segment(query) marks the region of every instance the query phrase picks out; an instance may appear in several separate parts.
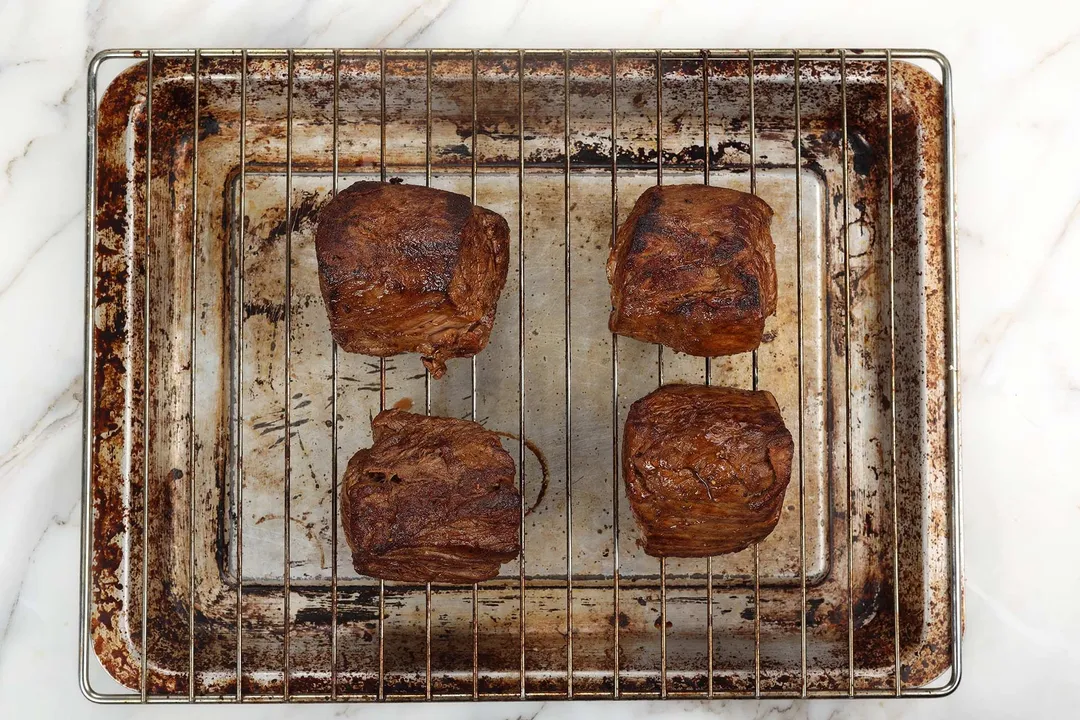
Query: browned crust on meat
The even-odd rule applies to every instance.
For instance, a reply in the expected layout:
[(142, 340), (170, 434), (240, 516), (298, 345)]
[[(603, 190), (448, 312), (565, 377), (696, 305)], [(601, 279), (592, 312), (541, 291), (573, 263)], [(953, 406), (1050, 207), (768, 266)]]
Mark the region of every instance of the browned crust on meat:
[(634, 402), (626, 420), (623, 451), (623, 471), (628, 497), (639, 527), (645, 552), (653, 556), (700, 557), (737, 552), (765, 538), (777, 525), (790, 476), (794, 446), (773, 396), (768, 392), (693, 385), (667, 385)]
[(463, 195), (426, 187), (365, 181), (352, 184), (320, 211), (316, 242), (321, 288), (334, 339), (344, 351), (382, 357), (408, 352), (419, 352), (434, 376), (441, 378), (448, 358), (473, 356), (486, 346), (495, 317), (497, 300), (505, 283), (509, 261), (509, 227), (500, 215), (473, 204)]
[(611, 331), (649, 343), (659, 343), (692, 355), (710, 357), (752, 351), (759, 346), (766, 318), (776, 311), (777, 289), (774, 246), (769, 230), (773, 210), (756, 196), (730, 189), (693, 184), (649, 187), (637, 200), (629, 217), (620, 227), (607, 264), (613, 306), (608, 323)]
[(501, 565), (514, 559), (519, 553), (520, 496), (514, 484), (515, 463), (502, 447), (498, 436), (474, 422), (450, 418), (422, 416), (394, 409), (381, 412), (372, 422), (373, 446), (356, 452), (347, 465), (341, 492), (341, 511), (346, 538), (352, 551), (354, 568), (361, 574), (388, 580), (420, 582), (472, 583), (497, 577)]

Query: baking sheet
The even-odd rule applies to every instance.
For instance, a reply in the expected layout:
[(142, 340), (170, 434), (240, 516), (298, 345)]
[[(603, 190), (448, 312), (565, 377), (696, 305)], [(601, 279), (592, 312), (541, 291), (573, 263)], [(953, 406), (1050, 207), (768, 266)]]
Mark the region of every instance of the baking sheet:
[[(566, 615), (572, 609), (574, 696), (612, 696), (616, 627), (620, 695), (891, 692), (899, 627), (902, 685), (924, 687), (948, 668), (954, 650), (950, 611), (958, 586), (951, 558), (947, 367), (943, 103), (941, 86), (915, 65), (892, 61), (892, 159), (889, 155), (886, 62), (848, 60), (842, 88), (838, 60), (801, 62), (796, 156), (794, 62), (758, 60), (754, 67), (754, 156), (750, 154), (749, 62), (712, 57), (708, 93), (710, 183), (758, 192), (773, 207), (780, 303), (756, 359), (759, 387), (773, 391), (796, 441), (796, 468), (779, 526), (758, 548), (756, 594), (753, 550), (713, 559), (711, 588), (705, 560), (669, 559), (661, 594), (659, 563), (639, 549), (633, 519), (618, 484), (619, 613), (615, 614), (612, 445), (629, 404), (658, 383), (658, 348), (619, 338), (615, 387), (604, 263), (612, 232), (611, 55), (529, 52), (520, 81), (517, 52), (478, 55), (475, 128), (470, 54), (400, 52), (339, 55), (324, 54), (286, 56), (237, 56), (200, 55), (197, 121), (192, 57), (155, 58), (151, 132), (147, 138), (146, 62), (124, 71), (103, 95), (97, 127), (90, 492), (93, 504), (91, 629), (96, 652), (111, 675), (130, 688), (142, 686), (142, 594), (146, 583), (147, 694), (235, 695), (238, 666), (245, 694), (281, 696), (288, 664), (290, 695), (519, 697), (523, 664), (527, 697), (568, 695)], [(312, 240), (317, 210), (333, 195), (335, 159), (339, 189), (359, 179), (402, 178), (469, 194), (510, 222), (513, 260), (490, 344), (476, 359), (476, 419), (507, 434), (530, 507), (524, 535), (524, 601), (516, 563), (477, 590), (475, 665), (472, 589), (432, 586), (429, 629), (425, 588), (386, 582), (380, 654), (378, 582), (354, 574), (341, 531), (333, 526), (334, 471), (369, 440), (368, 420), (380, 407), (378, 359), (338, 353), (335, 444), (332, 346), (318, 288)], [(701, 182), (704, 176), (703, 60), (664, 56), (658, 128), (656, 57), (628, 52), (617, 59), (615, 80), (618, 213), (624, 219), (640, 192), (655, 183), (659, 134), (665, 183)], [(386, 360), (386, 404), (424, 411), (426, 381), (418, 356), (399, 356)], [(443, 380), (430, 382), (430, 412), (468, 417), (473, 403), (472, 364), (456, 359)], [(749, 388), (754, 360), (747, 355), (713, 361), (713, 382)], [(704, 381), (705, 360), (666, 351), (662, 361), (665, 381)], [(286, 443), (290, 465), (288, 662), (284, 608)], [(243, 582), (242, 637), (237, 638), (237, 574)], [(247, 80), (241, 165), (240, 77)], [(842, 93), (847, 95), (848, 152), (842, 148)], [(711, 683), (707, 625), (710, 600), (713, 618)], [(572, 552), (567, 573), (567, 501)], [(662, 648), (661, 600), (668, 627)]]

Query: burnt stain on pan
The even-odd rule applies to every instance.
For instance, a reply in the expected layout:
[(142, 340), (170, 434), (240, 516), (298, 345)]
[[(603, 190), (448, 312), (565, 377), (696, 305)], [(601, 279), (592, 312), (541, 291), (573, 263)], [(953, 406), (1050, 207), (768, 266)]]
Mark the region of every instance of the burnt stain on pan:
[(863, 176), (869, 175), (875, 163), (875, 153), (864, 135), (859, 130), (849, 131), (848, 136), (849, 143), (851, 147), (851, 155), (853, 163), (853, 168), (856, 173)]
[(604, 144), (600, 142), (588, 143), (581, 141), (574, 142), (574, 150), (571, 155), (571, 163), (578, 166), (589, 165), (610, 165), (610, 144)]
[(265, 299), (259, 299), (255, 300), (245, 300), (244, 309), (244, 313), (245, 319), (250, 319), (257, 316), (265, 317), (270, 323), (277, 323), (283, 320), (285, 315), (285, 306), (284, 302), (275, 302)]
[[(549, 466), (546, 457), (540, 449), (533, 441), (526, 439), (525, 444), (526, 448), (535, 456), (541, 467), (541, 484), (536, 499), (526, 511), (525, 515), (528, 516), (538, 507), (543, 500), (549, 487), (550, 481), (550, 475)], [(520, 440), (519, 436), (512, 433), (500, 431), (493, 431), (497, 435), (514, 440)]]

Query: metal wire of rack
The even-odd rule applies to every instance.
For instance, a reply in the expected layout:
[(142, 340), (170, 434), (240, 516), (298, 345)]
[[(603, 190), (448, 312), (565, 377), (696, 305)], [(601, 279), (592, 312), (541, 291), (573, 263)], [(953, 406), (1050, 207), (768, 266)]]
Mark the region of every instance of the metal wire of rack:
[[(847, 466), (844, 491), (847, 497), (847, 604), (846, 605), (847, 688), (841, 692), (817, 692), (808, 686), (807, 612), (800, 615), (799, 681), (797, 691), (779, 693), (762, 689), (762, 623), (759, 549), (753, 546), (753, 622), (752, 690), (717, 690), (714, 670), (713, 558), (707, 559), (707, 684), (702, 691), (676, 691), (668, 687), (667, 563), (659, 560), (659, 697), (928, 696), (946, 694), (956, 687), (960, 674), (962, 527), (960, 526), (959, 429), (956, 397), (951, 71), (944, 57), (928, 50), (839, 51), (794, 50), (611, 51), (611, 237), (613, 242), (619, 214), (616, 85), (619, 59), (652, 59), (656, 62), (656, 184), (663, 184), (665, 159), (663, 62), (684, 59), (701, 61), (703, 77), (704, 183), (710, 184), (709, 63), (729, 59), (747, 62), (746, 92), (749, 101), (749, 184), (757, 192), (755, 63), (785, 61), (793, 64), (795, 138), (801, 138), (800, 62), (838, 62), (842, 120), (845, 347), (851, 348), (851, 271), (847, 246), (849, 166), (847, 67), (851, 57), (885, 64), (888, 184), (886, 233), (888, 234), (889, 280), (891, 549), (894, 686), (891, 692), (856, 690), (855, 588), (851, 585), (854, 532), (850, 518), (852, 505), (851, 414), (845, 412)], [(900, 565), (896, 480), (897, 393), (894, 257), (893, 60), (930, 60), (941, 65), (945, 118), (943, 123), (944, 167), (945, 282), (949, 323), (945, 347), (949, 409), (945, 424), (948, 437), (949, 486), (950, 674), (944, 685), (913, 687), (904, 684), (901, 651)], [(91, 681), (94, 512), (91, 500), (94, 459), (90, 440), (94, 425), (95, 383), (87, 381), (79, 654), (82, 691), (91, 699), (108, 702), (284, 701), (400, 700), (399, 699), (526, 699), (536, 697), (592, 698), (656, 697), (657, 693), (627, 692), (620, 685), (619, 338), (611, 334), (612, 478), (611, 578), (613, 616), (610, 691), (585, 691), (575, 688), (574, 549), (571, 379), (574, 367), (571, 349), (571, 62), (578, 51), (563, 51), (565, 405), (565, 693), (529, 692), (527, 658), (527, 553), (535, 551), (526, 546), (526, 262), (525, 51), (517, 51), (518, 94), (518, 364), (519, 462), (521, 487), (521, 552), (518, 564), (518, 683), (516, 692), (494, 694), (480, 691), (478, 585), (471, 585), (471, 693), (433, 694), (431, 583), (424, 586), (424, 691), (419, 694), (387, 693), (385, 621), (387, 617), (386, 582), (378, 581), (378, 689), (373, 693), (340, 692), (338, 521), (338, 423), (332, 425), (332, 571), (329, 584), (331, 663), (329, 693), (299, 693), (291, 689), (290, 522), (285, 523), (282, 599), (284, 606), (282, 693), (247, 694), (244, 681), (244, 582), (235, 582), (235, 672), (238, 679), (233, 696), (196, 693), (196, 595), (194, 534), (188, 536), (187, 681), (185, 695), (155, 694), (149, 687), (147, 612), (149, 579), (149, 502), (143, 502), (139, 636), (140, 666), (137, 693), (107, 693), (96, 690)], [(329, 57), (333, 63), (332, 193), (337, 195), (339, 180), (339, 103), (342, 58), (377, 53), (380, 74), (379, 179), (386, 181), (386, 51), (290, 50), (107, 50), (89, 64), (87, 230), (88, 233), (86, 373), (92, 378), (96, 357), (94, 311), (96, 303), (94, 257), (96, 252), (98, 71), (107, 60), (146, 58), (146, 117), (153, 119), (155, 58), (191, 59), (194, 88), (192, 195), (197, 198), (199, 167), (200, 65), (207, 58), (240, 58), (240, 153), (238, 185), (241, 207), (245, 207), (246, 141), (249, 59), (261, 57), (287, 58), (285, 159), (285, 397), (290, 398), (294, 60), (300, 57)], [(199, 241), (198, 201), (192, 200), (192, 244), (190, 257), (189, 524), (196, 526), (196, 357), (197, 251)], [(806, 526), (802, 422), (799, 423), (799, 588), (802, 608), (807, 608)], [(477, 193), (477, 63), (486, 51), (436, 51), (461, 54), (472, 62), (470, 196), (475, 203)], [(424, 184), (432, 185), (432, 50), (426, 52), (426, 121)], [(236, 501), (243, 507), (243, 392), (236, 393)], [(147, 124), (146, 149), (145, 257), (149, 258), (153, 220), (149, 204), (153, 147), (152, 122)], [(801, 220), (803, 216), (803, 175), (796, 170), (795, 188), (797, 265), (801, 288)], [(332, 347), (331, 416), (337, 418), (340, 391), (338, 348)], [(284, 442), (284, 517), (290, 517), (291, 442)], [(151, 323), (151, 264), (147, 258), (144, 270), (143, 327)], [(236, 576), (242, 579), (244, 549), (243, 512), (237, 512)], [(800, 418), (802, 406), (802, 292), (797, 292)], [(380, 358), (378, 386), (380, 411), (387, 406), (387, 360)], [(245, 276), (244, 252), (235, 259), (236, 286), (243, 306)], [(477, 418), (477, 363), (471, 360), (471, 418)], [(432, 412), (430, 375), (424, 375), (424, 413)], [(664, 383), (664, 347), (657, 346), (657, 381)], [(141, 442), (146, 453), (151, 442), (149, 423), (143, 423)], [(235, 371), (239, 388), (244, 384), (243, 360), (237, 355)], [(844, 354), (844, 383), (851, 385), (851, 356)], [(758, 389), (758, 356), (752, 357), (752, 387)], [(796, 169), (803, 167), (802, 142), (795, 141)], [(705, 359), (705, 383), (713, 382), (711, 359)], [(144, 357), (150, 358), (150, 331), (144, 333)], [(284, 402), (284, 426), (290, 428), (290, 402)], [(150, 484), (149, 462), (141, 475), (144, 489)], [(149, 362), (143, 363), (142, 384), (149, 384)], [(242, 338), (241, 318), (238, 312), (236, 332)], [(240, 234), (244, 234), (244, 213), (239, 214)], [(143, 411), (149, 417), (149, 392)]]

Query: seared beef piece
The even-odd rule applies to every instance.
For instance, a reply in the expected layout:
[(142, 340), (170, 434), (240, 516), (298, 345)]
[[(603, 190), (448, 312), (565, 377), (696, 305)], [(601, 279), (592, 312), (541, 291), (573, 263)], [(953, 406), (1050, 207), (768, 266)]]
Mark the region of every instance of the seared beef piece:
[(472, 583), (497, 577), (501, 565), (514, 559), (519, 552), (520, 498), (515, 486), (515, 462), (502, 447), (497, 435), (474, 422), (442, 417), (428, 417), (394, 409), (382, 412), (372, 421), (373, 447), (359, 450), (348, 463), (341, 490), (342, 522), (357, 572), (376, 578), (416, 582)]
[(624, 432), (623, 471), (629, 500), (643, 538), (644, 551), (651, 556), (702, 557), (739, 551), (766, 537), (777, 525), (791, 470), (794, 443), (783, 422), (775, 398), (768, 392), (693, 385), (667, 385), (634, 402), (629, 412)]
[(502, 216), (473, 204), (464, 195), (413, 185), (358, 182), (339, 193), (319, 214), (316, 241), (321, 287), (334, 339), (344, 351), (384, 357), (406, 352), (420, 352), (425, 365), (437, 379), (445, 372), (446, 358), (474, 356), (487, 345), (499, 295), (506, 281), (509, 257), (509, 228)]
[(672, 185), (652, 187), (640, 196), (625, 223), (619, 229), (607, 263), (613, 308), (609, 320), (610, 331), (646, 342), (659, 343), (688, 354), (709, 357), (752, 351), (759, 346), (766, 318), (775, 312), (777, 295), (774, 245), (769, 233), (772, 209), (756, 196), (729, 189), (699, 185)]

